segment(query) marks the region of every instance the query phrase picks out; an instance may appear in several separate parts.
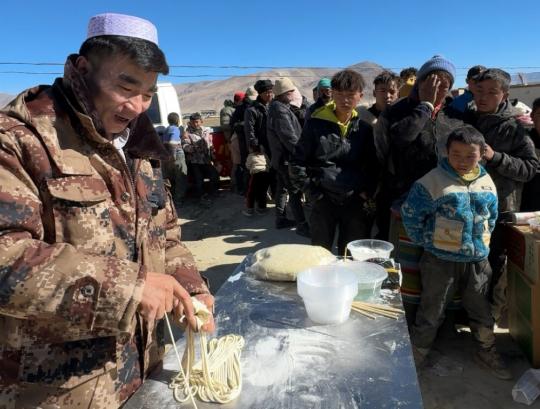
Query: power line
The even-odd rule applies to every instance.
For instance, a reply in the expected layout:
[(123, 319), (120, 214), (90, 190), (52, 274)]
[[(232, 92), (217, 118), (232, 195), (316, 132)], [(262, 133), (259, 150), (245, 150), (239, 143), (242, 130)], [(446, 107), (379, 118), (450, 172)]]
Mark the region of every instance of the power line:
[(0, 71), (0, 74), (19, 74), (38, 75), (61, 75), (64, 73), (60, 72), (38, 72), (20, 71)]
[[(316, 69), (320, 70), (324, 69), (331, 70), (339, 70), (349, 67), (316, 67), (294, 66), (252, 66), (230, 65), (180, 65), (170, 64), (169, 68), (195, 68), (218, 69)], [(19, 65), (42, 66), (63, 66), (65, 63), (47, 62), (11, 62), (0, 62), (0, 65)], [(540, 69), (540, 66), (498, 66), (497, 68), (514, 70), (521, 69)], [(384, 69), (399, 70), (407, 67), (404, 66), (402, 67), (383, 67)], [(380, 70), (380, 67), (368, 67), (361, 67), (365, 70)], [(459, 70), (467, 70), (471, 67), (455, 67)]]

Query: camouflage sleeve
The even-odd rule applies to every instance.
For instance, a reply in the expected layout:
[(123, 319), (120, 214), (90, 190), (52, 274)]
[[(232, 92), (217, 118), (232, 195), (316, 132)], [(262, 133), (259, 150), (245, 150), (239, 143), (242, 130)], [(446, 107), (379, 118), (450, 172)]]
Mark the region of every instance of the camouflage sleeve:
[(206, 283), (207, 281), (199, 272), (192, 254), (181, 241), (181, 232), (180, 223), (170, 197), (166, 205), (166, 241), (165, 264), (165, 272), (174, 276), (183, 287), (192, 295), (206, 293), (210, 292)]
[(12, 133), (0, 131), (0, 314), (23, 319), (36, 319), (67, 324), (71, 327), (83, 330), (99, 329), (112, 334), (129, 329), (142, 294), (146, 272), (135, 263), (113, 257), (100, 256), (82, 251), (67, 243), (54, 243), (54, 239), (45, 239), (45, 223), (50, 223), (45, 217), (44, 205), (37, 186), (23, 164), (25, 162), (21, 147)]

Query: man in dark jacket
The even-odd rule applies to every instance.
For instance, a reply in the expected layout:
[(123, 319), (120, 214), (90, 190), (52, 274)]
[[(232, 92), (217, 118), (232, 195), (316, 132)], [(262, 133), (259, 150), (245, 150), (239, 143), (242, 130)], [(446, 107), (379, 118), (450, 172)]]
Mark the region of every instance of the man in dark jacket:
[(287, 194), (288, 192), (290, 205), (296, 225), (296, 233), (309, 238), (309, 227), (305, 219), (301, 198), (302, 194), (301, 190), (292, 188), (288, 171), (289, 162), (302, 131), (299, 121), (290, 108), (290, 103), (296, 89), (293, 83), (287, 78), (283, 78), (276, 81), (274, 91), (276, 96), (269, 106), (267, 125), (267, 136), (271, 151), (271, 167), (276, 170), (277, 181), (275, 203), (276, 201), (276, 227), (281, 228), (290, 225), (289, 221), (286, 217)]
[[(271, 159), (271, 152), (267, 137), (267, 125), (268, 107), (273, 98), (273, 84), (269, 79), (259, 80), (255, 83), (254, 87), (258, 94), (257, 98), (250, 107), (246, 110), (244, 117), (244, 131), (247, 143), (247, 147), (248, 151), (259, 151), (261, 147), (264, 153)], [(273, 197), (275, 197), (276, 181), (275, 172), (270, 168), (270, 189)]]
[(266, 154), (270, 156), (271, 154), (266, 133), (267, 131), (267, 123), (268, 107), (273, 98), (273, 83), (269, 80), (258, 80), (254, 86), (258, 94), (256, 101), (246, 110), (244, 118), (244, 132), (246, 136), (248, 147), (257, 147), (262, 145)]
[[(540, 211), (540, 169), (537, 168), (536, 176), (529, 182), (524, 185), (522, 197), (521, 211)], [(534, 100), (530, 116), (534, 125), (532, 129), (529, 130), (529, 135), (535, 146), (536, 153), (538, 158), (540, 151), (540, 97)]]
[(320, 108), (329, 102), (332, 98), (331, 81), (327, 78), (323, 78), (318, 81), (317, 88), (317, 98), (315, 102), (311, 105), (307, 109), (305, 114), (304, 123), (308, 121), (314, 111)]
[(253, 94), (249, 91), (257, 92), (248, 88), (242, 101), (236, 108), (230, 120), (230, 128), (237, 141), (235, 141), (238, 145), (240, 156), (240, 163), (235, 168), (235, 184), (236, 192), (242, 195), (244, 195), (246, 191), (249, 178), (249, 174), (245, 167), (246, 161), (248, 154), (248, 146), (244, 130), (244, 123), (245, 111), (252, 105), (253, 101), (250, 97)]
[(401, 99), (381, 113), (374, 130), (377, 156), (384, 169), (382, 184), (377, 200), (377, 214), (387, 214), (386, 218), (378, 217), (379, 238), (388, 239), (391, 206), (398, 199), (403, 199), (414, 182), (436, 167), (439, 159), (446, 154), (446, 140), (451, 131), (463, 124), (446, 105), (445, 100), (454, 81), (455, 67), (451, 62), (440, 56), (434, 56), (423, 65), (418, 72), (417, 81), (408, 97)]
[(484, 155), (487, 170), (496, 185), (499, 203), (499, 215), (498, 222), (491, 236), (489, 260), (493, 273), (492, 282), (490, 288), (490, 297), (493, 303), (493, 314), (495, 319), (499, 319), (505, 304), (506, 279), (503, 275), (504, 265), (506, 261), (506, 244), (504, 238), (504, 227), (501, 222), (508, 220), (509, 212), (519, 211), (523, 184), (531, 180), (536, 174), (538, 163), (534, 146), (525, 129), (517, 120), (512, 106), (508, 100), (508, 92), (511, 79), (510, 75), (503, 70), (491, 68), (484, 71), (475, 77), (474, 104), (470, 104), (465, 112), (464, 117), (465, 122), (471, 124), (483, 134), (487, 145)]
[(378, 174), (373, 143), (372, 127), (359, 119), (355, 110), (363, 94), (364, 80), (360, 74), (352, 70), (344, 70), (335, 74), (331, 82), (334, 101), (323, 106), (314, 112), (310, 120), (306, 123), (291, 162), (291, 179), (295, 187), (304, 187), (312, 199), (313, 208), (310, 220), (312, 243), (332, 250), (336, 228), (339, 227), (338, 244), (339, 255), (343, 253), (348, 242), (369, 237), (372, 224), (372, 216), (369, 212), (367, 204), (375, 189)]

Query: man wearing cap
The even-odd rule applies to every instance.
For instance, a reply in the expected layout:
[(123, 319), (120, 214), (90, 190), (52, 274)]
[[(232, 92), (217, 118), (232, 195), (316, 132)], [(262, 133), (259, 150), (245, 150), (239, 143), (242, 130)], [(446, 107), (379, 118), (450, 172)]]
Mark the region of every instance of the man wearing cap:
[(323, 78), (318, 81), (317, 88), (317, 98), (316, 102), (311, 105), (306, 112), (305, 118), (305, 122), (307, 122), (313, 113), (313, 112), (326, 104), (331, 101), (332, 95), (331, 82), (329, 78)]
[[(137, 17), (115, 14), (101, 14), (90, 19), (88, 35), (79, 52), (68, 57), (63, 76), (52, 85), (32, 88), (18, 95), (0, 114), (0, 260), (0, 406), (10, 408), (117, 408), (141, 385), (146, 375), (159, 363), (164, 352), (163, 315), (173, 310), (179, 316), (184, 313), (190, 326), (195, 326), (190, 295), (198, 298), (212, 309), (213, 300), (189, 252), (181, 242), (177, 216), (164, 186), (160, 161), (169, 157), (145, 113), (155, 92), (158, 73), (168, 74), (168, 65), (157, 43), (157, 31), (153, 24)], [(213, 330), (213, 319), (204, 330)]]
[[(445, 146), (447, 137), (451, 131), (464, 123), (457, 119), (446, 106), (446, 99), (455, 79), (455, 66), (442, 56), (436, 55), (425, 63), (417, 73), (417, 80), (409, 96), (398, 101), (389, 107), (380, 115), (374, 131), (377, 156), (383, 167), (384, 171), (381, 190), (387, 195), (389, 205), (399, 198), (404, 198), (413, 183), (437, 165), (439, 157), (446, 156)], [(386, 212), (388, 219), (388, 226), (380, 225), (381, 237), (387, 237), (390, 214), (390, 208), (378, 209), (379, 214)]]
[(267, 130), (267, 124), (268, 107), (273, 98), (273, 83), (269, 80), (259, 80), (255, 83), (254, 87), (258, 94), (256, 101), (246, 110), (244, 120), (244, 131), (247, 139), (248, 147), (254, 147), (263, 146), (265, 152), (269, 157), (271, 154), (266, 134)]
[(270, 104), (267, 125), (267, 136), (271, 151), (271, 167), (275, 169), (277, 178), (275, 204), (276, 202), (276, 228), (290, 227), (290, 223), (286, 216), (287, 192), (289, 196), (289, 202), (296, 225), (296, 233), (306, 237), (310, 236), (309, 227), (306, 221), (301, 200), (302, 196), (302, 191), (293, 188), (290, 181), (288, 168), (290, 159), (294, 152), (295, 147), (301, 135), (302, 128), (298, 119), (290, 108), (290, 104), (293, 99), (296, 88), (289, 78), (281, 78), (276, 81), (274, 88), (275, 99)]

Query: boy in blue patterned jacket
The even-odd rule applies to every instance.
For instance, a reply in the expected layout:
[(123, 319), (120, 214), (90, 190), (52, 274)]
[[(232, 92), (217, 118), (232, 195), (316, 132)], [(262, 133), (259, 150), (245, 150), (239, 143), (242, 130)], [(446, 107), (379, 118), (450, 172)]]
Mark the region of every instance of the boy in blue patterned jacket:
[(419, 365), (424, 361), (443, 321), (445, 309), (457, 291), (461, 294), (463, 306), (469, 315), (471, 332), (481, 346), (474, 358), (482, 367), (489, 369), (499, 379), (511, 379), (511, 374), (495, 348), (494, 324), (487, 293), (492, 274), (488, 259), (490, 237), (496, 223), (498, 202), (496, 188), (491, 178), (479, 163), (485, 148), (485, 142), (481, 133), (468, 124), (455, 130), (447, 138), (448, 157), (442, 160), (438, 166), (415, 183), (401, 209), (402, 218), (409, 237), (425, 250), (420, 263), (422, 290), (420, 303), (415, 322), (410, 331), (415, 362)]

